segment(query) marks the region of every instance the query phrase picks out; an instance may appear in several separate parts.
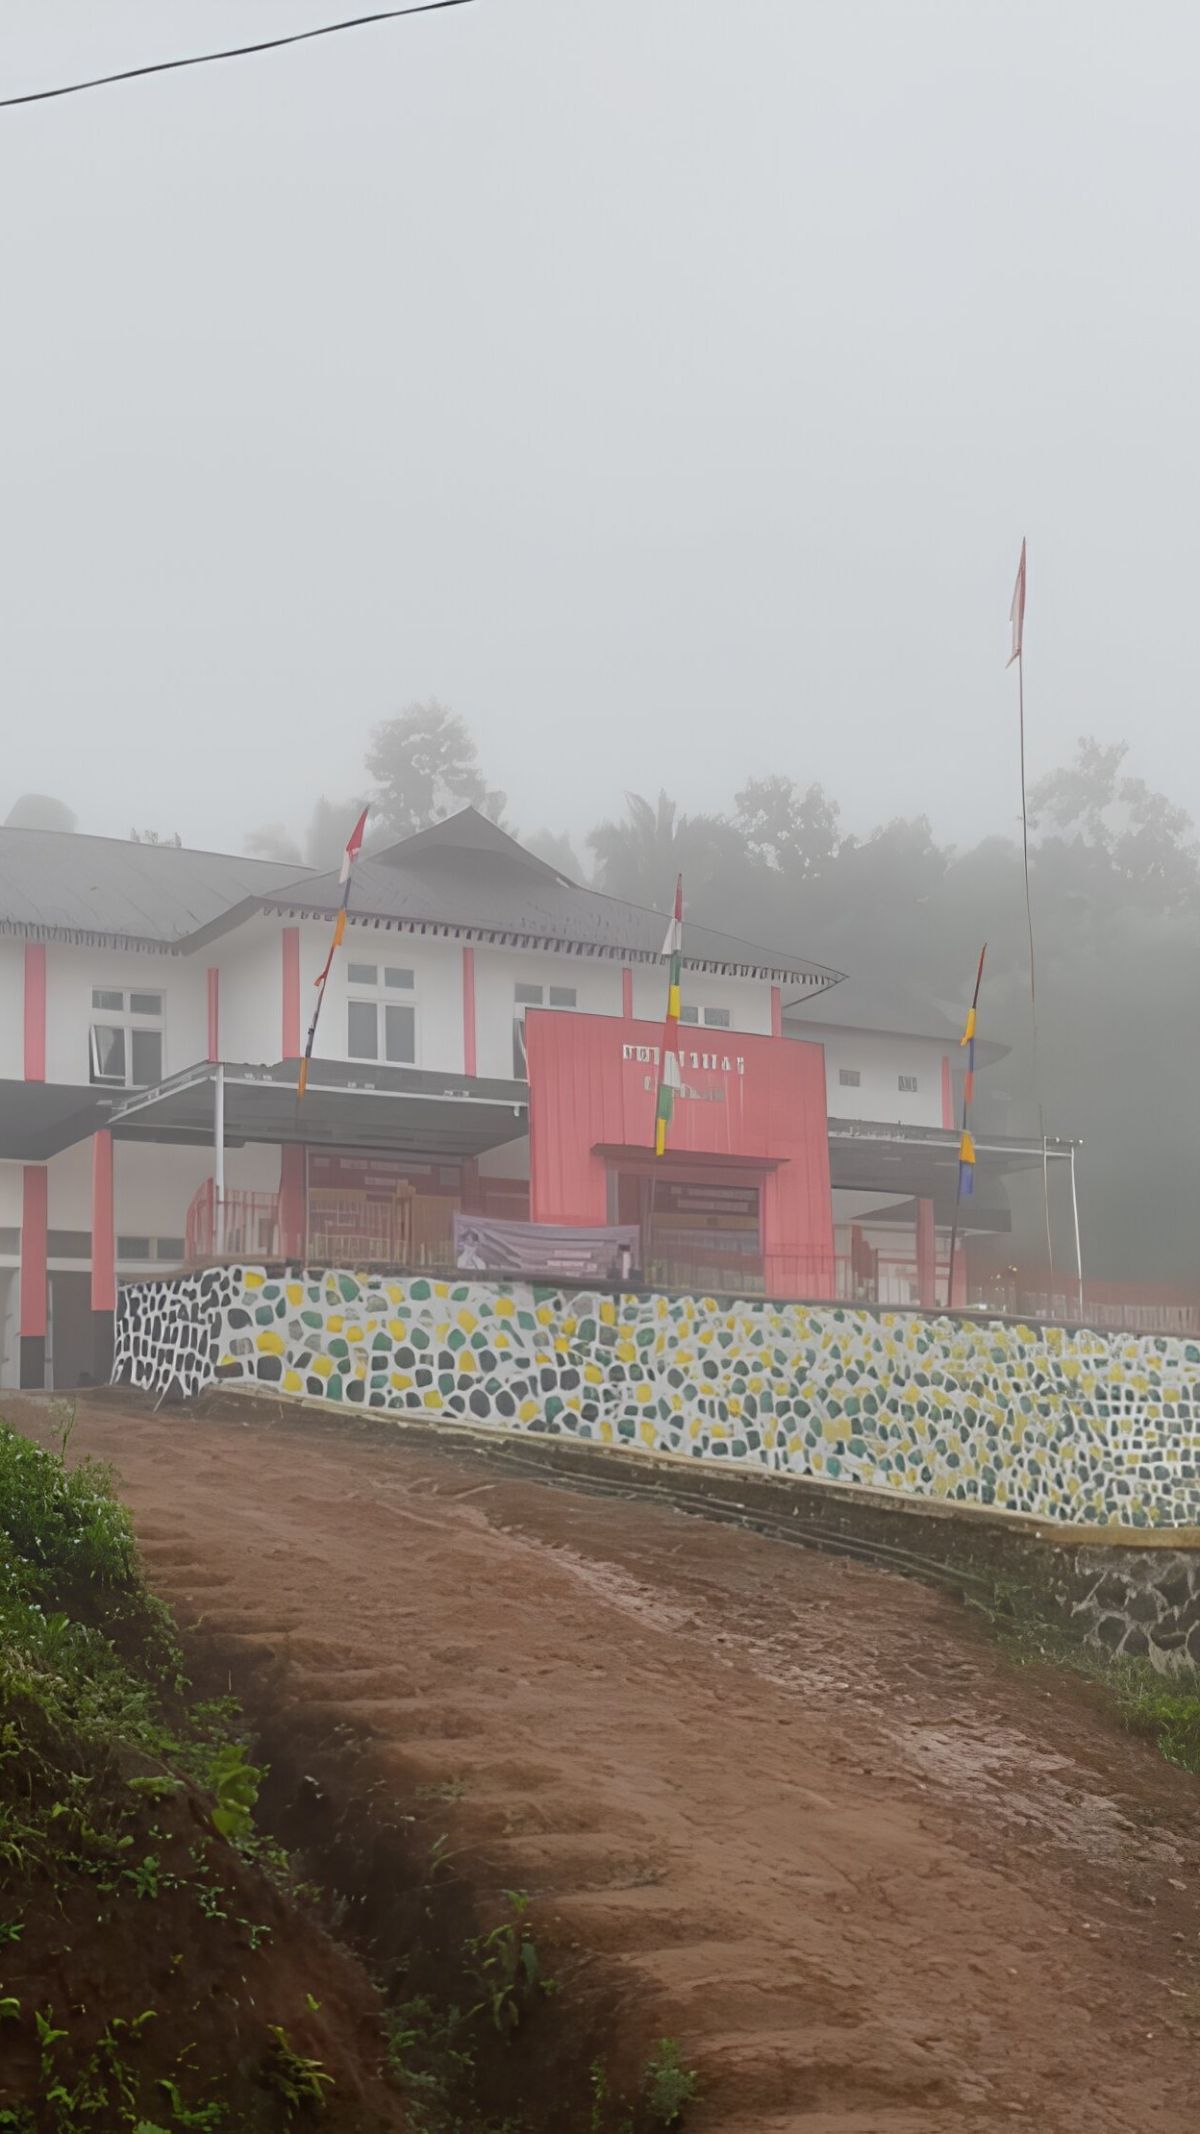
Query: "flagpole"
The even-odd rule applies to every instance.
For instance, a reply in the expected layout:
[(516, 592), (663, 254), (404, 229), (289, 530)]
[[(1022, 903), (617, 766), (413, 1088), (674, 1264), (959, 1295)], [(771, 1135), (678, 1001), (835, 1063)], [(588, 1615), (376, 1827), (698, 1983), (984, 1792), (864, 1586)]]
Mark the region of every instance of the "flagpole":
[(1026, 593), (1027, 547), (1023, 537), (1017, 584), (1011, 617), (1014, 625), (1014, 651), (1009, 663), (1015, 658), (1018, 666), (1020, 777), (1024, 888), (1029, 954), (1034, 1089), (1039, 1117), (1039, 1132), (1042, 1145), (1043, 1195), (1044, 1221), (1048, 1261), (1049, 1292), (1053, 1293), (1054, 1259), (1049, 1194), (1048, 1150), (1041, 1090), (1040, 1055), (1036, 990), (1036, 962), (1031, 897), (1028, 830), (1024, 685), (1023, 631)]
[(964, 1074), (961, 1129), (954, 1215), (951, 1231), (948, 1261), (947, 1310), (953, 1309), (954, 1269), (965, 1171), (970, 1167), (973, 1182), (974, 1148), (969, 1136), (969, 1118), (974, 1089), (975, 1031), (979, 997), (987, 946), (986, 941), (981, 950), (972, 1000), (961, 1045), (967, 1047), (967, 1066)]
[(1078, 1198), (1076, 1184), (1075, 1146), (1072, 1142), (1070, 1156), (1070, 1176), (1075, 1238), (1079, 1317), (1082, 1322), (1085, 1315), (1084, 1290)]

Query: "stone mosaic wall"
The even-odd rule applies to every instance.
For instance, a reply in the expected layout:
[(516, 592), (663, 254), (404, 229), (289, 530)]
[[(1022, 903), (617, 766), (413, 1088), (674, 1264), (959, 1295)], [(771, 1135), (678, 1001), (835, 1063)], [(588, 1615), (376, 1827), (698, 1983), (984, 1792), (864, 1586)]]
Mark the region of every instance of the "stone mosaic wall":
[(1075, 1597), (1068, 1604), (1068, 1613), (1087, 1641), (1114, 1656), (1148, 1657), (1162, 1673), (1200, 1667), (1200, 1552), (1161, 1547), (1142, 1553), (1129, 1549), (1081, 1549), (1075, 1552), (1070, 1583)]
[(266, 1384), (287, 1392), (397, 1412), (734, 1462), (1079, 1523), (1146, 1527), (1200, 1524), (1200, 1345), (1178, 1337), (1107, 1334), (843, 1307), (574, 1292), (515, 1283), (397, 1278), (340, 1272), (272, 1272), (249, 1265), (123, 1287), (119, 1300), (113, 1376), (152, 1389), (196, 1393), (216, 1378)]

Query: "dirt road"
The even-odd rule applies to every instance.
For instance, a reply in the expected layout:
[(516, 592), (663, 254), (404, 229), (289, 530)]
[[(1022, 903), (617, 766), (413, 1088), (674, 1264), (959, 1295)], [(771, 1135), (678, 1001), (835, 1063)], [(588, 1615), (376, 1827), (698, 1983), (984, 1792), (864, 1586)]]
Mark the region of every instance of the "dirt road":
[(503, 1882), (531, 1889), (561, 1942), (613, 1969), (646, 2035), (675, 2034), (704, 2069), (705, 2097), (690, 2124), (728, 2134), (987, 2134), (1021, 2125), (1058, 2134), (1195, 2134), (1200, 2080), (1198, 1785), (1119, 1733), (1071, 1687), (1009, 1669), (958, 1604), (912, 1583), (645, 1505), (615, 1504), (499, 1476), (472, 1454), (324, 1424), (155, 1419), (96, 1405), (81, 1421), (79, 1443), (118, 1466), (155, 1584), (188, 1623), (280, 1658), (296, 1708), (368, 1737), (398, 1792), (437, 1793), (455, 1843), (479, 1848)]

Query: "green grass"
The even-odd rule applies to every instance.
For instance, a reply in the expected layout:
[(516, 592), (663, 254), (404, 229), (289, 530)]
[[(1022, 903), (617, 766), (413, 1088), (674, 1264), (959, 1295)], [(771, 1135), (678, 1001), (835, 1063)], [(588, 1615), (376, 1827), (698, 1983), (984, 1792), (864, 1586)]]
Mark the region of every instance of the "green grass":
[(1111, 1657), (1095, 1647), (1083, 1643), (1048, 1597), (1029, 1587), (998, 1581), (989, 1601), (972, 1596), (967, 1603), (983, 1615), (989, 1629), (1011, 1661), (1019, 1666), (1044, 1665), (1061, 1669), (1091, 1685), (1100, 1701), (1129, 1733), (1152, 1742), (1167, 1761), (1195, 1775), (1200, 1775), (1200, 1677), (1187, 1673), (1162, 1675), (1147, 1658)]

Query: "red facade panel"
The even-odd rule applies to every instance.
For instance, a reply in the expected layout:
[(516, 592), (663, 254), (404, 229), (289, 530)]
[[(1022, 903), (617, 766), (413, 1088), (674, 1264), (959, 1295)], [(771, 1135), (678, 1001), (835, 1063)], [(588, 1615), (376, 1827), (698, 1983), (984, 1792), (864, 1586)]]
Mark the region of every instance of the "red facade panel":
[[(689, 1155), (702, 1176), (706, 1157), (769, 1165), (762, 1182), (762, 1235), (765, 1282), (770, 1294), (817, 1298), (834, 1294), (834, 1250), (823, 1049), (815, 1044), (737, 1032), (703, 1030), (680, 1052), (685, 1090), (676, 1102), (666, 1162), (676, 1174)], [(651, 1148), (661, 1026), (624, 1018), (531, 1010), (526, 1019), (530, 1097), (531, 1219), (574, 1226), (604, 1224), (608, 1218), (608, 1171), (619, 1159), (598, 1151), (628, 1148), (634, 1162)]]

